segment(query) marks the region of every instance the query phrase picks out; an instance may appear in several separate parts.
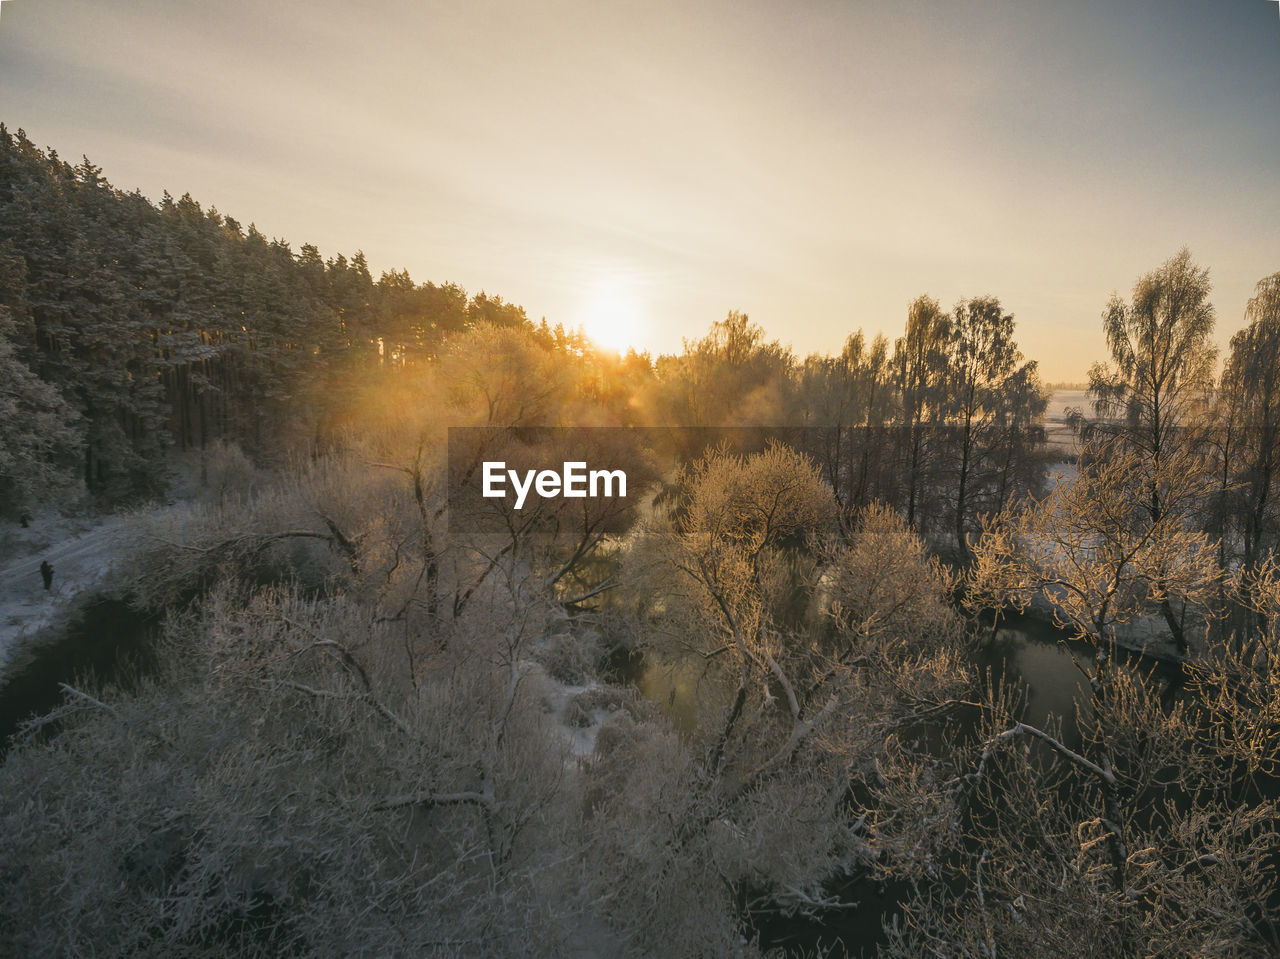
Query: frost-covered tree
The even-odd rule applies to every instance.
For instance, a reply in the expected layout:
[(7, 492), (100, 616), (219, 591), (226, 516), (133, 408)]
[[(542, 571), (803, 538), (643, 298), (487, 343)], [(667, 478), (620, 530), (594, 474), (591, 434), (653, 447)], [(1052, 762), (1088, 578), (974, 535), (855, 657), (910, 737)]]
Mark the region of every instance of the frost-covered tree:
[[(822, 882), (853, 868), (917, 869), (920, 862), (888, 795), (865, 806), (849, 797), (875, 795), (886, 780), (901, 784), (915, 761), (897, 734), (967, 685), (955, 616), (944, 600), (946, 578), (902, 520), (885, 509), (871, 509), (846, 541), (836, 531), (831, 492), (812, 461), (779, 444), (749, 457), (714, 451), (681, 474), (678, 505), (637, 537), (630, 558), (646, 651), (703, 664), (701, 733), (688, 748), (655, 728), (637, 729), (624, 722), (592, 768), (601, 779), (592, 829), (623, 881), (611, 882), (614, 920), (624, 932), (650, 943), (672, 924), (687, 930), (679, 955), (720, 952), (732, 934), (733, 888), (749, 891), (757, 904), (805, 911), (828, 903)], [(614, 789), (612, 776), (632, 785)], [(661, 896), (658, 913), (648, 905)]]
[(861, 330), (849, 336), (838, 356), (810, 355), (797, 371), (794, 421), (803, 428), (804, 449), (820, 464), (841, 510), (848, 511), (863, 508), (878, 498), (887, 496), (898, 480), (886, 453), (894, 444), (892, 425), (896, 407), (890, 377), (888, 340), (879, 334), (868, 344)]
[[(1119, 432), (1130, 446), (1151, 460), (1153, 470), (1159, 471), (1161, 456), (1181, 444), (1180, 432), (1193, 425), (1212, 388), (1216, 349), (1211, 341), (1216, 316), (1208, 298), (1210, 290), (1208, 270), (1198, 267), (1185, 247), (1158, 269), (1139, 278), (1128, 303), (1114, 295), (1102, 316), (1112, 364), (1095, 364), (1088, 376), (1096, 411), (1110, 432)], [(1156, 513), (1162, 507), (1157, 497), (1149, 507)]]
[[(1082, 450), (1078, 477), (1058, 481), (1044, 499), (1021, 504), (989, 519), (977, 544), (970, 583), (972, 603), (998, 609), (1009, 603), (1023, 607), (1036, 600), (1050, 605), (1059, 624), (1095, 645), (1103, 659), (1111, 656), (1118, 628), (1159, 609), (1176, 610), (1180, 638), (1217, 594), (1218, 569), (1215, 547), (1205, 534), (1183, 523), (1187, 502), (1201, 498), (1204, 488), (1188, 450), (1167, 453), (1154, 476), (1144, 456), (1113, 440), (1097, 440)], [(1167, 508), (1154, 515), (1149, 508), (1153, 488)]]
[[(1138, 955), (1191, 955), (1270, 956), (1280, 945), (1273, 863), (1280, 852), (1280, 809), (1275, 800), (1280, 751), (1275, 719), (1276, 631), (1268, 627), (1259, 633), (1228, 637), (1187, 668), (1187, 685), (1173, 698), (1149, 669), (1114, 659), (1095, 664), (1071, 734), (1055, 719), (1039, 727), (1024, 720), (1020, 698), (1008, 688), (996, 688), (982, 700), (973, 744), (953, 754), (953, 773), (933, 780), (933, 790), (954, 802), (956, 832), (934, 850), (948, 861), (952, 882), (918, 888), (902, 915), (890, 922), (884, 955), (1119, 957)], [(1276, 571), (1271, 566), (1235, 589), (1268, 624), (1279, 610)]]
[(40, 379), (20, 358), (15, 344), (17, 327), (9, 309), (0, 306), (0, 515), (12, 516), (74, 485), (78, 476), (79, 454), (82, 439), (79, 418), (53, 385)]
[[(421, 584), (415, 503), (401, 476), (353, 457), (311, 460), (294, 474), (200, 506), (182, 505), (139, 522), (131, 548), (136, 600), (173, 613), (157, 648), (160, 670), (131, 690), (68, 688), (65, 706), (34, 723), (0, 766), (0, 821), (5, 829), (0, 880), (0, 950), (8, 954), (68, 954), (95, 950), (128, 955), (565, 955), (597, 918), (581, 865), (587, 856), (575, 828), (581, 807), (560, 733), (546, 707), (551, 693), (533, 656), (555, 610), (550, 598), (531, 589), (515, 595), (505, 574), (483, 580), (442, 644), (419, 608), (404, 608)], [(617, 953), (610, 935), (590, 933), (598, 952)]]
[[(1113, 436), (1139, 457), (1148, 475), (1133, 478), (1143, 491), (1151, 524), (1160, 524), (1163, 513), (1173, 509), (1181, 510), (1176, 522), (1194, 524), (1205, 500), (1168, 501), (1162, 490), (1162, 478), (1168, 475), (1167, 462), (1176, 458), (1180, 469), (1202, 471), (1202, 465), (1187, 457), (1187, 451), (1196, 449), (1211, 395), (1217, 350), (1212, 341), (1215, 316), (1210, 300), (1209, 270), (1198, 267), (1185, 247), (1156, 270), (1138, 278), (1129, 303), (1114, 295), (1102, 315), (1112, 364), (1094, 364), (1089, 373), (1089, 389), (1099, 421), (1089, 427)], [(1177, 611), (1163, 601), (1160, 608), (1169, 629), (1180, 649), (1188, 644)]]
[(576, 878), (575, 805), (564, 800), (564, 761), (541, 706), (537, 679), (523, 676), (517, 685), (489, 662), (506, 645), (508, 622), (475, 622), (474, 643), (436, 656), (412, 683), (397, 630), (352, 596), (305, 601), (292, 590), (223, 588), (208, 595), (199, 614), (175, 619), (166, 633), (165, 674), (139, 691), (66, 689), (66, 705), (33, 725), (0, 767), (0, 821), (5, 831), (0, 887), (0, 947), (12, 955), (98, 953), (139, 956), (562, 955), (591, 915)]
[[(1017, 696), (997, 688), (980, 703), (978, 743), (942, 789), (959, 803), (964, 842), (952, 849), (964, 885), (918, 895), (892, 936), (890, 955), (903, 956), (945, 940), (961, 954), (1107, 955), (1158, 954), (1264, 954), (1269, 933), (1252, 909), (1266, 882), (1260, 862), (1275, 849), (1275, 807), (1231, 775), (1223, 738), (1202, 733), (1223, 724), (1210, 697), (1163, 702), (1159, 681), (1118, 656), (1116, 630), (1160, 606), (1203, 607), (1218, 594), (1220, 579), (1214, 543), (1179, 521), (1181, 499), (1199, 494), (1188, 450), (1168, 452), (1154, 481), (1165, 508), (1155, 520), (1149, 508), (1152, 476), (1143, 454), (1113, 440), (1085, 447), (1078, 479), (1061, 481), (1044, 500), (990, 522), (975, 547), (969, 602), (975, 606), (1025, 605), (1034, 599), (1051, 606), (1057, 622), (1094, 646), (1092, 663), (1079, 663), (1089, 685), (1074, 717), (1078, 740), (1067, 737), (1056, 718), (1039, 727), (1024, 720)], [(1252, 708), (1243, 697), (1236, 714)]]
[[(1021, 720), (1015, 699), (1003, 694), (985, 704), (974, 746), (958, 755), (954, 774), (934, 785), (954, 801), (956, 829), (949, 843), (934, 852), (949, 861), (951, 882), (921, 887), (889, 926), (889, 943), (880, 954), (902, 959), (923, 955), (971, 956), (1120, 957), (1139, 955), (1222, 955), (1256, 957), (1274, 955), (1280, 939), (1275, 923), (1274, 858), (1280, 851), (1277, 803), (1227, 773), (1236, 764), (1231, 753), (1251, 750), (1246, 727), (1206, 739), (1202, 730), (1221, 721), (1220, 707), (1236, 697), (1162, 703), (1160, 686), (1133, 668), (1118, 667), (1079, 711), (1080, 742), (1071, 741), (1056, 722), (1039, 728)], [(1253, 728), (1265, 723), (1265, 707), (1252, 715)], [(1239, 714), (1242, 702), (1227, 707)]]
[[(764, 330), (744, 313), (731, 310), (724, 320), (714, 323), (705, 338), (685, 342), (682, 355), (660, 358), (657, 364), (658, 379), (645, 403), (653, 425), (719, 428), (778, 424), (785, 410), (793, 358), (789, 350), (777, 341), (768, 340)], [(686, 450), (686, 455), (694, 456), (698, 450)]]
[(1232, 337), (1230, 351), (1219, 383), (1212, 426), (1223, 500), (1219, 504), (1221, 534), (1235, 546), (1246, 569), (1257, 569), (1277, 544), (1277, 485), (1280, 481), (1280, 273), (1260, 281), (1246, 309), (1247, 326)]

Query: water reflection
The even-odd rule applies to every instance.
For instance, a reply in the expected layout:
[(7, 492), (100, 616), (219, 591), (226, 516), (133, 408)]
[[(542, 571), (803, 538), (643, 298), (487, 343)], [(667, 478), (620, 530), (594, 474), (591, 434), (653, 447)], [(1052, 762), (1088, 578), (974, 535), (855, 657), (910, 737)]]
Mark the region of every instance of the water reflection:
[(672, 661), (650, 656), (637, 663), (631, 675), (623, 677), (623, 681), (633, 682), (644, 697), (659, 706), (666, 718), (676, 730), (687, 737), (694, 736), (707, 718), (729, 708), (731, 696), (699, 655)]
[[(1095, 652), (1093, 645), (1042, 619), (1022, 614), (1005, 616), (993, 642), (984, 649), (978, 659), (979, 666), (1004, 676), (1006, 681), (1021, 681), (1026, 691), (1025, 721), (1041, 727), (1053, 716), (1063, 720), (1063, 736), (1069, 742), (1078, 741), (1075, 713), (1077, 703), (1087, 708), (1088, 683), (1085, 674), (1092, 670)], [(1118, 649), (1116, 658), (1159, 687), (1162, 700), (1168, 705), (1182, 694), (1184, 677), (1181, 664), (1157, 660), (1133, 651)]]
[(1025, 615), (1005, 617), (993, 641), (983, 649), (978, 658), (979, 667), (1006, 683), (1018, 683), (1025, 694), (1025, 721), (1043, 729), (1054, 716), (1062, 721), (1062, 735), (1069, 744), (1079, 741), (1075, 712), (1076, 702), (1085, 703), (1088, 685), (1085, 673), (1092, 665), (1094, 650), (1088, 643), (1068, 638), (1067, 634), (1052, 625)]

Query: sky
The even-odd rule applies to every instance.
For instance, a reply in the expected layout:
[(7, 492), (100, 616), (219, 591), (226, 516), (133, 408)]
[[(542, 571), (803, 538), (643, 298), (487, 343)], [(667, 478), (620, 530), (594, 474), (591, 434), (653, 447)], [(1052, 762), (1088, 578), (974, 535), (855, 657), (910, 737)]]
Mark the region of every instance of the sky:
[(326, 257), (363, 249), (374, 272), (406, 268), (416, 281), (451, 282), (522, 304), (531, 315), (668, 353), (738, 309), (799, 354), (836, 352), (854, 329), (900, 335), (911, 300), (926, 293), (948, 307), (963, 297), (994, 294), (1016, 318), (1019, 344), (1047, 381), (1079, 380), (1106, 352), (1100, 316), (1113, 292), (1122, 295), (1185, 245), (1212, 277), (1221, 345), (1240, 327), (1256, 282), (1280, 270), (1280, 4), (1275, 0), (891, 0), (435, 2), (428, 0), (228, 0), (224, 2), (0, 0), (0, 121), (74, 162), (86, 154), (118, 189), (192, 197), (295, 247), (314, 242)]

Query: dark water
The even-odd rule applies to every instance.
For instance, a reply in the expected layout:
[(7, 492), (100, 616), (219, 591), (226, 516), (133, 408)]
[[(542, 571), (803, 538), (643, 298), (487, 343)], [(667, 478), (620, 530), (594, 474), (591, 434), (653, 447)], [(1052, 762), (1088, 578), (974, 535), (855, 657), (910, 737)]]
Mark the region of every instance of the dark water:
[[(976, 662), (979, 668), (1007, 681), (1025, 685), (1025, 721), (1040, 726), (1052, 715), (1064, 720), (1064, 735), (1073, 738), (1075, 706), (1087, 684), (1083, 671), (1091, 668), (1094, 652), (1090, 643), (1073, 639), (1055, 625), (1029, 615), (1004, 615), (994, 640), (984, 647)], [(694, 733), (705, 716), (718, 715), (720, 705), (727, 705), (730, 697), (711, 681), (701, 660), (668, 661), (635, 658), (613, 672), (615, 680), (635, 685), (644, 696), (661, 707), (671, 724), (681, 732)], [(1118, 655), (1130, 664), (1148, 673), (1166, 689), (1181, 688), (1181, 667), (1121, 650)]]
[(158, 627), (158, 617), (136, 609), (123, 599), (99, 598), (87, 602), (58, 639), (46, 643), (36, 642), (16, 652), (0, 682), (0, 758), (7, 750), (10, 739), (24, 721), (52, 710), (64, 700), (59, 683), (109, 682), (127, 683), (131, 677), (155, 671), (155, 660), (152, 643)]
[[(1026, 694), (1024, 721), (1042, 728), (1051, 716), (1061, 719), (1063, 738), (1070, 744), (1080, 741), (1075, 719), (1076, 704), (1086, 702), (1087, 680), (1085, 674), (1092, 669), (1095, 648), (1086, 641), (1073, 638), (1065, 631), (1042, 619), (1028, 615), (1005, 615), (994, 640), (980, 653), (978, 665), (1009, 681), (1021, 682)], [(1181, 665), (1144, 656), (1139, 653), (1120, 649), (1115, 653), (1118, 659), (1158, 686), (1167, 704), (1182, 693), (1184, 677)]]
[(999, 629), (993, 642), (981, 652), (978, 665), (1007, 681), (1019, 681), (1026, 686), (1025, 721), (1042, 727), (1051, 715), (1071, 723), (1076, 703), (1087, 691), (1086, 672), (1092, 663), (1093, 650), (1085, 644), (1070, 641), (1051, 625), (1026, 617), (1020, 617)]

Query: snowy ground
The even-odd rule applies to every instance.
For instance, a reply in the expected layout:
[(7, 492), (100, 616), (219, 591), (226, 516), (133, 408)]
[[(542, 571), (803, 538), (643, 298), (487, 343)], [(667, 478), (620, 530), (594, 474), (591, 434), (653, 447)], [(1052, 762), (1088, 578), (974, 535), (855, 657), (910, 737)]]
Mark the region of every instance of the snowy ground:
[[(120, 556), (124, 530), (130, 520), (127, 514), (92, 517), (62, 517), (55, 513), (37, 516), (25, 530), (16, 524), (6, 525), (0, 533), (0, 674), (4, 670), (13, 650), (23, 639), (33, 636), (76, 606), (77, 598), (107, 583)], [(52, 589), (45, 592), (39, 566), (46, 559), (54, 568)]]

